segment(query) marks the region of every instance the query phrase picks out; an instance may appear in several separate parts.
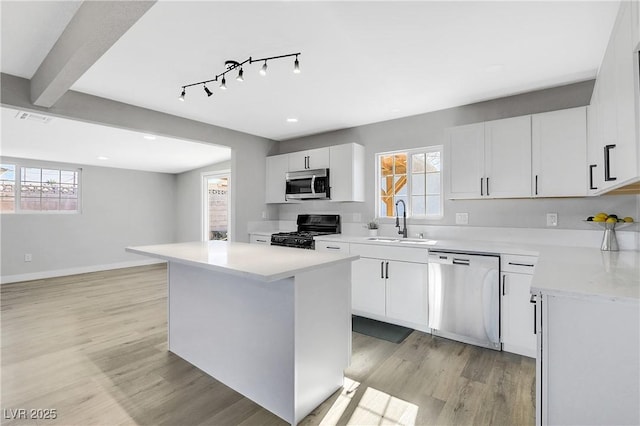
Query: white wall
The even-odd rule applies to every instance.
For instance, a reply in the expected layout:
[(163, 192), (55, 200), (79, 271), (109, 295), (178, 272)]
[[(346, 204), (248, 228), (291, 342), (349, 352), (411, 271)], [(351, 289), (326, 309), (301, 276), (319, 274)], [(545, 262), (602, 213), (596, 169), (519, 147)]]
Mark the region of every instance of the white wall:
[[(81, 183), (81, 196), (82, 210), (80, 214), (0, 214), (0, 243), (1, 253), (0, 273), (6, 282), (6, 277), (27, 275), (25, 279), (38, 277), (43, 271), (50, 275), (57, 275), (55, 271), (76, 271), (91, 270), (106, 265), (124, 265), (130, 262), (147, 261), (143, 257), (125, 252), (125, 247), (132, 245), (156, 244), (173, 242), (176, 216), (175, 202), (176, 194), (176, 175), (91, 166), (71, 165), (82, 168)], [(69, 166), (50, 162), (36, 162), (29, 160), (2, 158), (3, 162), (17, 161), (22, 164), (47, 165), (54, 167)], [(32, 253), (33, 262), (24, 262), (24, 253)]]
[[(283, 153), (350, 142), (356, 142), (365, 146), (366, 154), (365, 166), (366, 198), (365, 203), (333, 203), (326, 201), (313, 201), (300, 204), (280, 205), (278, 211), (280, 220), (292, 221), (300, 213), (339, 213), (344, 223), (355, 222), (359, 215), (364, 223), (375, 215), (375, 154), (381, 152), (443, 144), (447, 127), (586, 105), (590, 102), (594, 81), (588, 81), (440, 111), (285, 141), (280, 143), (278, 152)], [(444, 218), (437, 220), (410, 220), (409, 225), (413, 224), (415, 229), (424, 228), (414, 225), (455, 225), (455, 212), (469, 212), (469, 226), (531, 228), (546, 228), (546, 213), (553, 212), (559, 215), (558, 229), (593, 229), (592, 225), (581, 221), (587, 217), (601, 211), (640, 219), (640, 196), (634, 195), (582, 198), (544, 199), (478, 200), (444, 200)]]

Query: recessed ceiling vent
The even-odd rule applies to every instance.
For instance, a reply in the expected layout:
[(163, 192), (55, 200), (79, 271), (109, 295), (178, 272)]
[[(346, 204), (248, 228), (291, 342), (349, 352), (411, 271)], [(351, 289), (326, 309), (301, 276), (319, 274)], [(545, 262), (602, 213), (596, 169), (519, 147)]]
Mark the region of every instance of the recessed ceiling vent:
[(54, 117), (45, 116), (45, 115), (28, 112), (21, 111), (16, 114), (15, 118), (21, 120), (25, 120), (37, 122), (42, 124), (46, 124), (52, 121)]

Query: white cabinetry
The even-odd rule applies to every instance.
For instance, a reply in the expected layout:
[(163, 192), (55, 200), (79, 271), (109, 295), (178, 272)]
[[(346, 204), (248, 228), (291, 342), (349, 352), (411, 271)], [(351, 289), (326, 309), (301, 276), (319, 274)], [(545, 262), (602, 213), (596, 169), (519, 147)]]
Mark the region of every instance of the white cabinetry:
[(536, 425), (558, 424), (604, 425), (609, 424), (640, 424), (640, 411), (637, 404), (640, 399), (640, 309), (637, 302), (594, 297), (563, 296), (552, 294), (537, 295), (537, 327), (538, 335), (536, 375), (537, 392), (536, 399)]
[(319, 149), (314, 149), (290, 153), (289, 156), (289, 171), (296, 171), (312, 169), (330, 168), (330, 157), (329, 148), (317, 148)]
[(450, 176), (450, 183), (449, 198), (456, 199), (478, 198), (484, 195), (484, 122), (447, 129), (447, 142)]
[(587, 158), (587, 136), (586, 107), (575, 108), (532, 115), (532, 165), (533, 183), (532, 194), (536, 197), (556, 197), (583, 196), (587, 195), (587, 170), (584, 166)]
[(315, 240), (315, 250), (317, 251), (332, 252), (345, 254), (349, 254), (349, 243), (340, 241), (331, 241)]
[(265, 202), (268, 203), (283, 203), (287, 202), (285, 197), (286, 187), (286, 174), (288, 171), (289, 159), (287, 154), (272, 156), (266, 158), (266, 179)]
[(270, 233), (250, 233), (250, 243), (268, 245), (270, 245), (270, 241), (271, 235)]
[(266, 203), (298, 203), (302, 200), (285, 200), (286, 184), (286, 173), (290, 171), (298, 171), (308, 169), (318, 169), (329, 168), (330, 190), (331, 201), (346, 202), (364, 202), (364, 146), (353, 143), (266, 157)]
[(350, 248), (350, 254), (359, 254), (362, 258), (352, 263), (352, 310), (354, 314), (378, 320), (405, 326), (424, 331), (428, 331), (427, 322), (427, 279), (428, 275), (427, 260), (427, 250), (416, 248), (394, 247), (351, 243)]
[(621, 2), (616, 22), (598, 74), (591, 102), (590, 116), (594, 121), (589, 127), (588, 169), (592, 170), (594, 185), (591, 193), (600, 194), (637, 181), (640, 176), (640, 157), (638, 138), (638, 63), (637, 41), (638, 35), (637, 2), (626, 2)]
[(329, 147), (330, 159), (330, 175), (331, 201), (350, 201), (365, 202), (364, 177), (364, 146), (357, 144), (352, 143), (334, 146)]
[(535, 305), (530, 304), (530, 289), (532, 277), (537, 259), (529, 256), (502, 255), (501, 260), (502, 269), (501, 278), (502, 295), (501, 302), (501, 337), (504, 352), (505, 351), (536, 358), (535, 312)]
[(447, 135), (450, 157), (450, 179), (449, 198), (454, 199), (477, 198), (500, 198), (531, 197), (531, 116), (524, 116), (492, 121), (448, 129)]

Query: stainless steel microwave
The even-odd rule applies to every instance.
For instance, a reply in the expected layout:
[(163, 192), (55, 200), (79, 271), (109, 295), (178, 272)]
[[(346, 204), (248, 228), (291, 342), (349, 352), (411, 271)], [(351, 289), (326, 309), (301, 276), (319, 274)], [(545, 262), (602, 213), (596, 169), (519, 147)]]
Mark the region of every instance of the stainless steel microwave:
[(329, 173), (329, 169), (313, 169), (286, 173), (286, 199), (330, 199)]

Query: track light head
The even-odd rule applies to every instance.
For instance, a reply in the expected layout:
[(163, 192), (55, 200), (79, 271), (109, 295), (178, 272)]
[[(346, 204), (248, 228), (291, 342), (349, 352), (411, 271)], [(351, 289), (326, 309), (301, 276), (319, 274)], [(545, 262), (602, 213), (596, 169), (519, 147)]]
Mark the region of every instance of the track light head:
[(294, 63), (294, 68), (293, 72), (297, 74), (299, 74), (301, 71), (299, 66), (299, 62), (297, 54)]
[(220, 87), (220, 89), (225, 90), (227, 89), (226, 84), (226, 80), (224, 74), (222, 80)]
[(244, 81), (243, 74), (243, 70), (244, 69), (240, 68), (238, 75), (236, 78), (236, 80), (242, 82)]
[(185, 88), (182, 88), (182, 91), (179, 97), (180, 102), (185, 100), (186, 90)]
[(259, 70), (260, 75), (265, 76), (267, 73), (267, 61), (265, 60), (263, 65), (260, 71)]
[(204, 90), (208, 97), (212, 96), (213, 93), (205, 86), (207, 85), (204, 85)]

